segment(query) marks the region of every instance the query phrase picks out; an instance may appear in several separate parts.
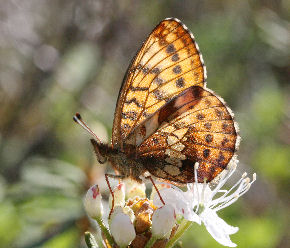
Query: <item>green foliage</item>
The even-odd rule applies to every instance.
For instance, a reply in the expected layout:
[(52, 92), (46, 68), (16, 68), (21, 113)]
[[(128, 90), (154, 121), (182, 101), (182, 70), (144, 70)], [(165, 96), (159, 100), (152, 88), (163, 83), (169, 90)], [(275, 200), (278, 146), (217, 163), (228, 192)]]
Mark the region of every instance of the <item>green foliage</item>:
[(85, 241), (87, 245), (88, 248), (98, 248), (98, 246), (94, 237), (90, 232), (86, 232), (85, 235)]
[(19, 234), (21, 230), (21, 222), (19, 218), (18, 217), (17, 209), (11, 203), (7, 202), (3, 203), (0, 204), (0, 224), (1, 222), (0, 229), (0, 236), (1, 242), (0, 247), (8, 247), (13, 241), (17, 239)]
[(238, 223), (240, 230), (233, 239), (239, 243), (239, 247), (245, 247), (245, 248), (250, 246), (260, 248), (264, 248), (277, 247), (279, 240), (281, 237), (281, 223), (275, 219), (271, 219), (267, 217), (257, 218), (252, 217), (250, 218), (241, 219), (240, 223)]
[(255, 157), (253, 161), (253, 166), (261, 171), (266, 178), (274, 184), (281, 187), (281, 191), (283, 186), (286, 187), (289, 181), (290, 175), (288, 164), (290, 160), (290, 149), (281, 145), (279, 146), (274, 143), (270, 142), (264, 145), (259, 148)]
[[(280, 124), (283, 117), (285, 106), (285, 101), (284, 96), (280, 89), (274, 85), (269, 85), (265, 81), (265, 86), (257, 92), (255, 92), (254, 97), (252, 104), (252, 108), (254, 121), (253, 131), (257, 134), (263, 136), (267, 136), (267, 134), (277, 131), (277, 126)], [(260, 127), (263, 126), (263, 128)]]
[(45, 248), (49, 248), (51, 247), (56, 248), (71, 247), (75, 247), (78, 242), (79, 244), (78, 236), (79, 238), (79, 235), (76, 229), (72, 229), (56, 236), (47, 242), (41, 247)]

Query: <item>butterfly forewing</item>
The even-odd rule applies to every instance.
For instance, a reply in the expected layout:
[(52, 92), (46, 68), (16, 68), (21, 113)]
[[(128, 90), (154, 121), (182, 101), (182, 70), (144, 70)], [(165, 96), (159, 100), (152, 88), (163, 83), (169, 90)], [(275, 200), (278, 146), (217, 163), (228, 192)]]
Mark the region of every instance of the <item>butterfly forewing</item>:
[[(151, 33), (131, 62), (124, 79), (119, 95), (116, 108), (113, 126), (112, 143), (113, 149), (126, 155), (131, 162), (128, 168), (130, 176), (138, 180), (141, 172), (148, 170), (154, 176), (173, 182), (182, 183), (193, 182), (195, 177), (194, 165), (197, 161), (199, 165), (197, 176), (199, 182), (212, 181), (229, 163), (238, 147), (239, 139), (237, 132), (237, 125), (233, 119), (233, 115), (222, 99), (205, 87), (206, 71), (202, 57), (192, 35), (182, 23), (175, 19), (165, 19)], [(128, 166), (122, 157), (120, 161), (123, 166)], [(131, 160), (136, 159), (136, 166)]]
[[(231, 113), (222, 100), (209, 90), (196, 86), (192, 86), (176, 97), (156, 112), (152, 117), (147, 119), (134, 130), (136, 133), (132, 137), (136, 136), (137, 154), (143, 161), (148, 171), (154, 176), (181, 183), (194, 182), (194, 166), (195, 162), (199, 162), (198, 177), (199, 182), (210, 181), (225, 168), (231, 159), (237, 147), (237, 134), (235, 125)], [(145, 140), (142, 143), (142, 136)], [(141, 140), (141, 145), (137, 145)]]
[(122, 148), (124, 143), (131, 142), (127, 138), (137, 126), (162, 107), (173, 98), (188, 88), (194, 85), (204, 86), (206, 77), (205, 68), (197, 45), (192, 35), (183, 24), (175, 19), (166, 19), (159, 24), (151, 33), (137, 54), (132, 61), (128, 69), (120, 91), (116, 109), (113, 127), (112, 142), (113, 146), (117, 148)]

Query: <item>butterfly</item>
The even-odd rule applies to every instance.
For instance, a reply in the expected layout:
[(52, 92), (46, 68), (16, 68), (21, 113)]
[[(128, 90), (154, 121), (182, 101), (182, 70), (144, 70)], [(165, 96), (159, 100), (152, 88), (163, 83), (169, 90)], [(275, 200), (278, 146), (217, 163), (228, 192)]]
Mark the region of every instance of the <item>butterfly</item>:
[[(103, 163), (108, 160), (118, 175), (108, 175), (117, 178), (131, 178), (139, 182), (142, 175), (149, 173), (155, 177), (179, 184), (195, 182), (194, 165), (198, 162), (197, 178), (198, 182), (210, 182), (225, 169), (237, 150), (239, 142), (238, 127), (234, 120), (232, 112), (222, 98), (206, 87), (206, 69), (198, 46), (192, 34), (182, 22), (174, 18), (169, 18), (162, 21), (155, 27), (132, 60), (124, 77), (117, 101), (113, 124), (111, 145), (102, 143), (97, 137), (91, 140), (99, 162)], [(87, 128), (78, 113), (73, 119)]]

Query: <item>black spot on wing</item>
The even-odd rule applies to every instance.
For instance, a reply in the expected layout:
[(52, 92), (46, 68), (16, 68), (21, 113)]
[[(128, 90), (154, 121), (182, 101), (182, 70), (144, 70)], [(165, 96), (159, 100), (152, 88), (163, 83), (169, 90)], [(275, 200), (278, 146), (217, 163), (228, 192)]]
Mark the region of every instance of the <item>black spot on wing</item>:
[(122, 113), (122, 118), (125, 119), (129, 119), (133, 121), (135, 121), (137, 118), (137, 113), (134, 111), (127, 111), (129, 112)]
[(180, 79), (179, 77), (176, 81), (176, 85), (179, 89), (180, 88), (184, 87), (185, 83), (184, 84), (184, 79), (182, 76)]
[(204, 158), (207, 158), (209, 156), (210, 152), (210, 150), (209, 149), (205, 149), (204, 148), (203, 153)]
[(205, 137), (205, 139), (207, 143), (211, 143), (213, 140), (213, 136), (211, 134), (207, 134)]
[(176, 62), (180, 59), (178, 53), (174, 53), (176, 54), (172, 55), (171, 60), (174, 62)]
[(218, 166), (223, 168), (224, 166), (223, 162), (225, 159), (224, 155), (220, 152), (219, 156), (217, 160)]
[(156, 68), (153, 68), (151, 72), (154, 74), (159, 74), (160, 73), (160, 69), (158, 67), (154, 67)]
[(183, 71), (182, 70), (180, 65), (176, 65), (172, 70), (175, 74), (179, 74)]
[(160, 86), (163, 82), (163, 79), (162, 79), (158, 77), (156, 77), (153, 82)]
[(221, 144), (223, 146), (225, 146), (228, 141), (229, 143), (229, 141), (225, 136)]
[(148, 74), (149, 70), (149, 68), (148, 67), (144, 67), (143, 69), (142, 67), (142, 71), (146, 76)]
[(156, 99), (161, 100), (164, 98), (164, 94), (159, 90), (155, 90), (153, 93), (156, 98)]
[(166, 49), (167, 54), (168, 53), (172, 53), (176, 51), (176, 50), (173, 44), (169, 44)]
[(206, 117), (204, 115), (199, 113), (199, 114), (196, 115), (196, 117), (198, 120), (202, 120)]
[(208, 122), (204, 124), (204, 127), (209, 130), (211, 129), (212, 124)]

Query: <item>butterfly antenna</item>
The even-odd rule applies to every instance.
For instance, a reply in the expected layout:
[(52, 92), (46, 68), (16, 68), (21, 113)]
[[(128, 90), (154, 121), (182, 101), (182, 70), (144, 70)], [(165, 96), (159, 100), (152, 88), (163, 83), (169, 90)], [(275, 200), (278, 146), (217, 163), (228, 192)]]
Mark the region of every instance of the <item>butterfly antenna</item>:
[(97, 136), (88, 126), (83, 120), (80, 114), (78, 113), (77, 113), (73, 116), (73, 120), (78, 124), (85, 130), (93, 136), (95, 137), (99, 144), (100, 143), (101, 143), (100, 139)]

